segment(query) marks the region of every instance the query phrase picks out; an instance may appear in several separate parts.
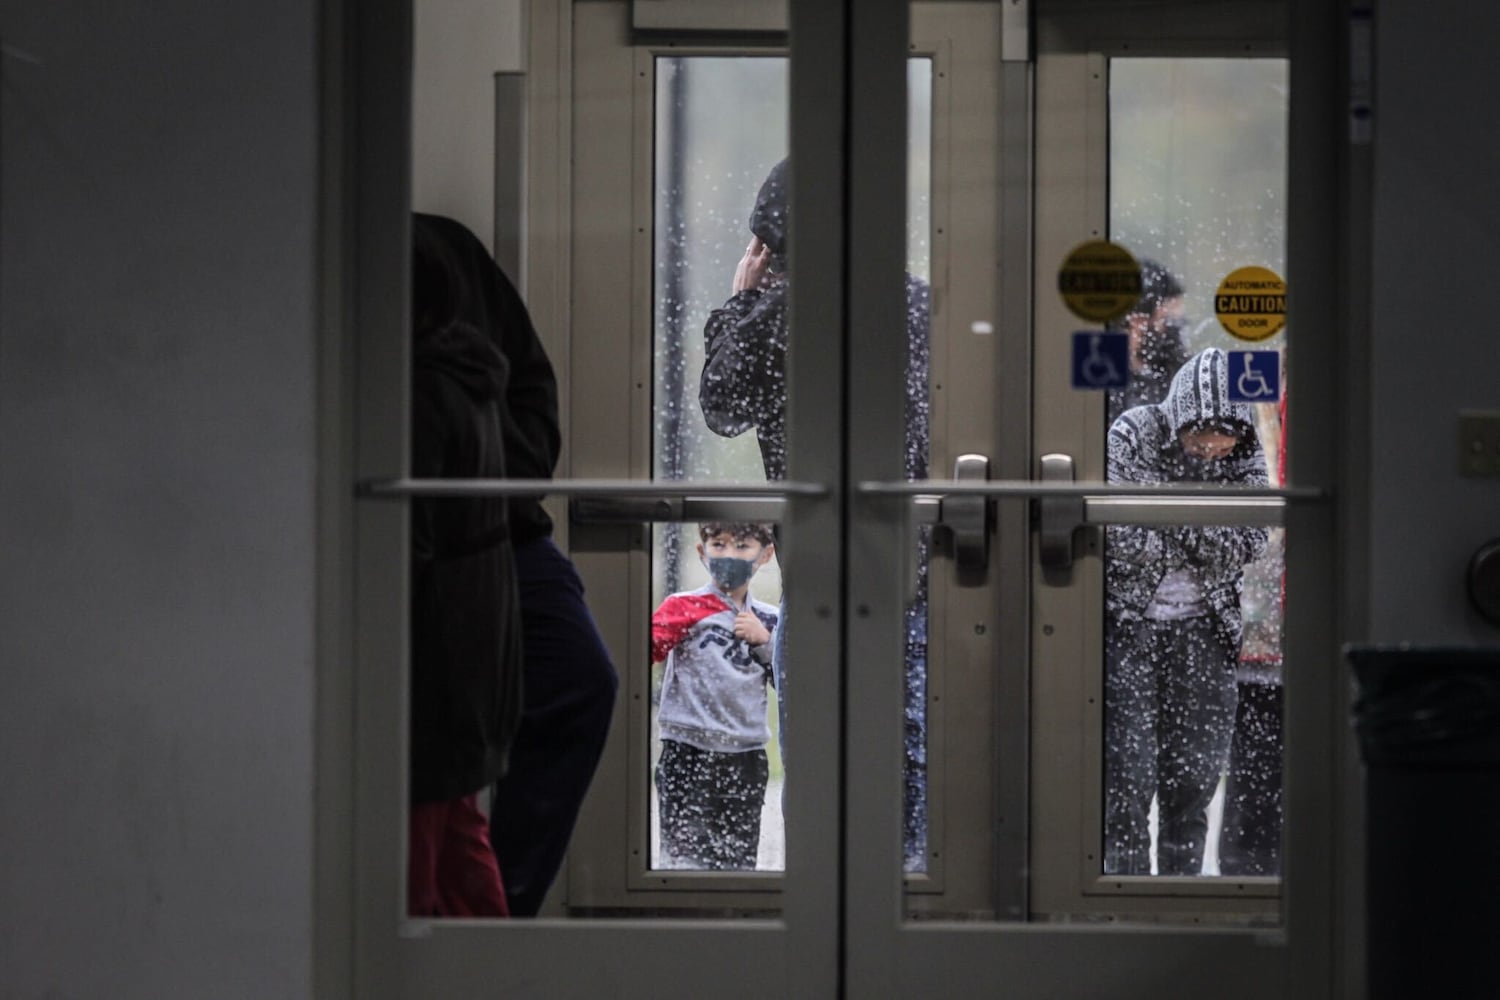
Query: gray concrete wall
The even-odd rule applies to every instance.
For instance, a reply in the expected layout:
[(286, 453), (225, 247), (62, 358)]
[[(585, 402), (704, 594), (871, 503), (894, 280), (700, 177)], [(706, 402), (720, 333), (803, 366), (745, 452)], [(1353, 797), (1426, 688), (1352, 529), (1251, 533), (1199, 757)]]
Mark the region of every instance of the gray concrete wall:
[(1500, 410), (1500, 338), (1496, 322), (1494, 252), (1500, 221), (1494, 167), (1500, 160), (1500, 134), (1486, 124), (1487, 86), (1494, 78), (1494, 39), (1500, 31), (1500, 9), (1458, 1), (1381, 0), (1377, 5), (1374, 248), (1371, 288), (1374, 322), (1369, 334), (1373, 387), (1372, 551), (1370, 593), (1372, 638), (1383, 641), (1500, 643), (1500, 632), (1469, 611), (1462, 581), (1470, 554), (1485, 539), (1500, 536), (1500, 480), (1463, 479), (1458, 475), (1457, 416), (1461, 407)]
[(0, 120), (0, 665), (0, 990), (6, 998), (292, 998), (310, 995), (313, 762), (317, 5), (276, 0), (3, 3), (0, 8), (4, 81)]

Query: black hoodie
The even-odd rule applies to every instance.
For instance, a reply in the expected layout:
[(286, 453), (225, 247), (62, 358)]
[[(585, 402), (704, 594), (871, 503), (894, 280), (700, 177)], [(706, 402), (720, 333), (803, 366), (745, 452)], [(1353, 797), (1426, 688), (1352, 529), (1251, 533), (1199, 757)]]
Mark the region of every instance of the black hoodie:
[[(519, 606), (506, 502), (499, 498), (418, 498), (411, 502), (411, 797), (414, 802), (453, 800), (488, 786), (504, 774), (508, 750), (519, 722), (521, 703), (521, 658)], [(423, 478), (503, 478), (506, 472), (504, 436), (507, 363), (494, 344), (475, 327), (460, 321), (431, 326), (443, 307), (423, 309), (424, 295), (414, 305), (429, 322), (419, 323), (413, 346), (412, 475)]]
[(784, 158), (774, 166), (761, 186), (749, 222), (749, 230), (768, 247), (775, 258), (784, 265), (786, 254), (787, 224), (789, 200), (786, 177), (788, 160)]
[[(557, 386), (554, 373), (522, 298), (477, 237), (461, 223), (442, 216), (413, 213), (414, 243), (443, 258), (451, 281), (449, 318), (461, 320), (486, 335), (503, 355), (509, 369), (503, 403), (507, 413), (504, 430), (506, 466), (510, 478), (547, 480), (552, 477), (561, 449)], [(537, 496), (512, 498), (509, 503), (510, 530), (517, 545), (551, 534), (552, 524)]]
[[(767, 480), (786, 478), (786, 373), (788, 346), (788, 285), (784, 278), (776, 274), (763, 287), (740, 291), (711, 313), (705, 327), (705, 362), (700, 376), (699, 401), (707, 425), (720, 436), (734, 437), (754, 427)], [(929, 363), (930, 289), (927, 283), (907, 273), (905, 280), (907, 317), (905, 474), (908, 479), (926, 478), (930, 420)], [(748, 227), (770, 249), (779, 267), (784, 267), (788, 224), (787, 160), (783, 159), (772, 169), (760, 188)]]

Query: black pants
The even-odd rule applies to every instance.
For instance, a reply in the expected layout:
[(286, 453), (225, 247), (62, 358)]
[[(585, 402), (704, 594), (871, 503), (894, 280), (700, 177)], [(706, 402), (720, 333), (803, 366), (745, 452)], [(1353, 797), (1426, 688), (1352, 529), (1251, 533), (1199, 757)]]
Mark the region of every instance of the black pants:
[(617, 674), (584, 599), (582, 582), (571, 562), (548, 537), (517, 545), (515, 552), (520, 595), (524, 652), (522, 721), (510, 751), (510, 770), (495, 788), (491, 814), (491, 838), (513, 916), (535, 916), (563, 861), (577, 816), (603, 750), (612, 715), (617, 685)]
[(722, 753), (703, 750), (664, 738), (656, 773), (662, 867), (713, 870), (755, 870), (760, 837), (762, 805), (768, 780), (768, 759), (764, 749), (735, 753)]
[(1278, 875), (1282, 817), (1282, 687), (1278, 684), (1240, 684), (1220, 840), (1220, 870), (1223, 875)]
[(1154, 795), (1158, 805), (1157, 868), (1162, 875), (1196, 875), (1201, 873), (1207, 830), (1207, 809), (1227, 761), (1236, 705), (1235, 652), (1222, 637), (1210, 616), (1169, 622), (1108, 620), (1106, 625), (1105, 756), (1105, 874), (1150, 874), (1149, 809)]

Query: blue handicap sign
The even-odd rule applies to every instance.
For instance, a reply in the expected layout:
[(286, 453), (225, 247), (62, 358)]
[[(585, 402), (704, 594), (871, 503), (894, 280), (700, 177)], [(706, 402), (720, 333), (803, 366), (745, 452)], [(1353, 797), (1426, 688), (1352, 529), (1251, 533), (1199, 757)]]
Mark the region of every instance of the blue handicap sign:
[(1129, 343), (1127, 334), (1095, 331), (1082, 331), (1073, 333), (1072, 360), (1072, 386), (1076, 389), (1099, 390), (1125, 387), (1129, 378)]
[(1280, 357), (1277, 351), (1232, 351), (1227, 353), (1228, 367), (1228, 390), (1230, 402), (1258, 403), (1277, 402), (1280, 397)]

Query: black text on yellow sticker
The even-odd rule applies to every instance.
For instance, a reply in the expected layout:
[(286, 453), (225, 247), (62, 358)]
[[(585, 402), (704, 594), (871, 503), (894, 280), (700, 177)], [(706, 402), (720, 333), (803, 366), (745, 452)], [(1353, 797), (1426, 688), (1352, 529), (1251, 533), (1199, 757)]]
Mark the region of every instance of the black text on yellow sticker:
[(1080, 244), (1067, 255), (1058, 273), (1058, 289), (1068, 309), (1077, 316), (1087, 321), (1106, 322), (1117, 318), (1130, 311), (1139, 299), (1142, 289), (1140, 266), (1130, 252), (1118, 245), (1101, 239)]
[(1253, 342), (1265, 340), (1283, 329), (1286, 316), (1286, 286), (1281, 277), (1269, 269), (1257, 265), (1235, 269), (1223, 279), (1215, 295), (1214, 305), (1217, 318), (1228, 333), (1239, 339)]

